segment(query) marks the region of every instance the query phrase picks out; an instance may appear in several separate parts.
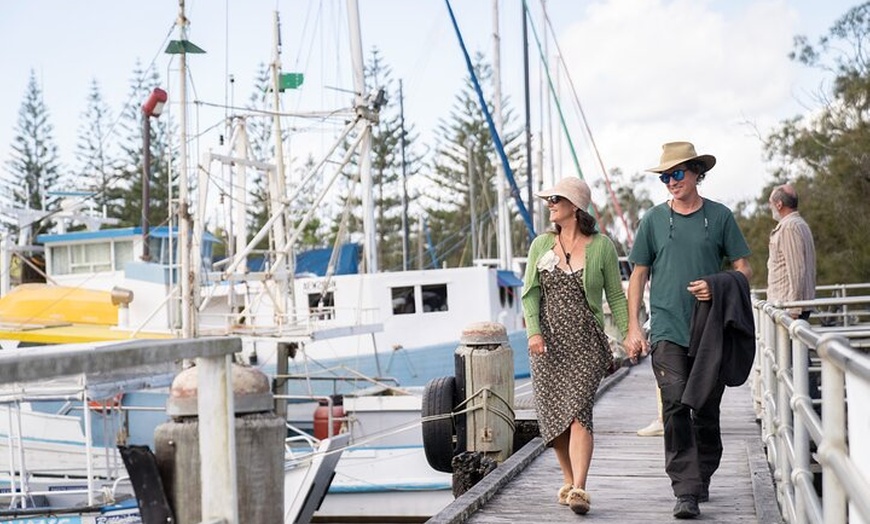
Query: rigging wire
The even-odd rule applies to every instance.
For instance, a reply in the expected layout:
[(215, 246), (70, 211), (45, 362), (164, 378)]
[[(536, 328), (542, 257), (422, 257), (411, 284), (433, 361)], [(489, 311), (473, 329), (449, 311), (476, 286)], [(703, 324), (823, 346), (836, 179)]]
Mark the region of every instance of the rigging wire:
[[(560, 46), (557, 39), (554, 36), (553, 40), (557, 50), (557, 56), (559, 61), (563, 66), (575, 104), (579, 111), (580, 116), (590, 140), (595, 155), (602, 172), (606, 186), (615, 210), (621, 221), (625, 230), (627, 237), (627, 241), (629, 248), (633, 243), (633, 236), (618, 200), (613, 190), (609, 175), (605, 167), (598, 148), (596, 144), (589, 124), (581, 104), (571, 75), (566, 63)], [(543, 15), (546, 23), (550, 30), (551, 34), (556, 34), (546, 10), (544, 10)], [(541, 45), (535, 29), (535, 23), (531, 23), (532, 30), (540, 53), (541, 51)], [(526, 0), (523, 0), (523, 8), (532, 16), (527, 4)], [(549, 79), (549, 66), (546, 68)], [(546, 56), (541, 59), (546, 63)], [(560, 103), (556, 100), (557, 108)], [(551, 89), (553, 89), (552, 82)]]
[(529, 241), (533, 240), (535, 236), (534, 224), (522, 199), (511, 169), (509, 161), (505, 153), (503, 144), (495, 127), (474, 68), (449, 0), (444, 0), (465, 60), (466, 66), (478, 97), (479, 103), (486, 119), (491, 136), (497, 153), (500, 158), (511, 189), (511, 193), (528, 230)]

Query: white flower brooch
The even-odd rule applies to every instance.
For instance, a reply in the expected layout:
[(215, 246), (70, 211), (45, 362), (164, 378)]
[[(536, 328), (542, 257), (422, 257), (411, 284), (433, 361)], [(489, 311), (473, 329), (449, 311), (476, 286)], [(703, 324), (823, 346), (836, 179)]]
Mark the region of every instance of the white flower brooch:
[(559, 261), (559, 258), (553, 250), (548, 250), (545, 254), (541, 256), (537, 263), (537, 269), (540, 271), (551, 271), (555, 268)]

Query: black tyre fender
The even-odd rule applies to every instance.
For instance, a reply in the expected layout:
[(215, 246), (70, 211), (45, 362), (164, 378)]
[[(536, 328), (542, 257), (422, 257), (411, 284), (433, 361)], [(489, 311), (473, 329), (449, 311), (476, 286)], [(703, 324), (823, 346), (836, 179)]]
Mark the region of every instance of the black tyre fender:
[[(438, 471), (452, 473), (452, 461), (456, 447), (456, 440), (454, 422), (452, 417), (437, 417), (452, 413), (455, 406), (456, 390), (456, 382), (453, 376), (433, 378), (427, 383), (423, 391), (421, 414), (423, 418), (422, 427), (423, 445), (427, 461), (432, 468)], [(429, 417), (436, 417), (432, 420), (425, 420)]]

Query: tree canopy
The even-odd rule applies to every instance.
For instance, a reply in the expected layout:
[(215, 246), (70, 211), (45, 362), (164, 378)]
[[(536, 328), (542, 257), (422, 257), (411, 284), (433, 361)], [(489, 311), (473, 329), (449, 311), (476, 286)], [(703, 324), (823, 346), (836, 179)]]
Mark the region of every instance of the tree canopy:
[(817, 252), (817, 283), (822, 284), (870, 281), (870, 230), (867, 226), (870, 215), (870, 103), (870, 58), (866, 54), (870, 33), (870, 1), (849, 10), (814, 44), (805, 36), (796, 36), (792, 58), (806, 66), (818, 68), (832, 75), (830, 94), (819, 93), (819, 110), (785, 121), (765, 139), (766, 158), (775, 166), (774, 180), (757, 198), (755, 211), (741, 216), (741, 224), (753, 250), (751, 262), (754, 270), (753, 287), (766, 287), (768, 243), (768, 233), (774, 224), (767, 205), (770, 189), (789, 180), (795, 186), (800, 198), (799, 211), (812, 228)]

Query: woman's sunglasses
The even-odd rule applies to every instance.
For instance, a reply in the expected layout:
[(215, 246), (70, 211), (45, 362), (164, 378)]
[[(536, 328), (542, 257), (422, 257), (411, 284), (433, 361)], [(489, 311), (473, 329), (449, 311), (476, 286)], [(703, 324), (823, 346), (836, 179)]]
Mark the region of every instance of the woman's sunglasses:
[(555, 205), (562, 201), (563, 199), (564, 198), (558, 195), (552, 195), (547, 197), (546, 196), (546, 201), (551, 204)]
[(665, 172), (660, 175), (660, 179), (662, 183), (668, 184), (672, 178), (678, 182), (683, 180), (686, 173), (686, 169), (679, 169), (669, 173)]

